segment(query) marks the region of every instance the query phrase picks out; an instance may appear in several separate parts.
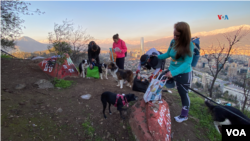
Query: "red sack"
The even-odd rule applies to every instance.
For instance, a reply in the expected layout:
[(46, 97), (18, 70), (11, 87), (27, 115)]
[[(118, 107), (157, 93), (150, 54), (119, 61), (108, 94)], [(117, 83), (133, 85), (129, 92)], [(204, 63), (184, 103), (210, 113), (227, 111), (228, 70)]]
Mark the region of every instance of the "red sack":
[(136, 140), (143, 141), (153, 141), (153, 139), (148, 129), (146, 115), (146, 105), (143, 99), (142, 99), (139, 101), (131, 107), (132, 112), (130, 116), (129, 121), (132, 131), (136, 139)]
[[(145, 103), (143, 99), (142, 99), (132, 106), (131, 109), (132, 110), (129, 121), (132, 131), (136, 139), (136, 140), (143, 141), (171, 141), (171, 121), (169, 107), (166, 101), (162, 100), (163, 101), (157, 104), (152, 104), (151, 102)], [(151, 106), (154, 105), (159, 108), (152, 108), (155, 106)]]
[(150, 133), (151, 133), (153, 140), (160, 141), (171, 141), (171, 120), (169, 107), (167, 103), (167, 102), (162, 99), (161, 101), (157, 101), (157, 103), (153, 104), (152, 102), (148, 102), (146, 105), (146, 111), (148, 128)]

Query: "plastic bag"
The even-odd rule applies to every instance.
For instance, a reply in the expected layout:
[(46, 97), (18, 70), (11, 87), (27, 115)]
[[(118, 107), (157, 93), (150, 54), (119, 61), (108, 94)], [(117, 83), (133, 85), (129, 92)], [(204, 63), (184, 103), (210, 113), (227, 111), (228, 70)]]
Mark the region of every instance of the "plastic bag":
[(92, 94), (85, 94), (87, 95), (82, 95), (81, 98), (84, 99), (90, 99), (91, 95)]
[(137, 79), (137, 74), (135, 78), (134, 78), (132, 90), (135, 91), (144, 92), (145, 93), (149, 85), (149, 81), (147, 79), (143, 80)]
[(92, 77), (98, 79), (100, 78), (99, 71), (98, 67), (96, 66), (95, 65), (91, 71), (90, 67), (87, 68), (87, 73), (86, 77)]
[[(163, 76), (159, 75), (158, 76), (157, 78), (152, 80), (150, 83), (150, 84), (147, 89), (146, 94), (145, 92), (143, 99), (144, 97), (144, 100), (146, 103), (150, 101), (159, 100), (161, 100), (161, 95), (162, 95), (161, 93), (162, 89), (164, 86), (166, 82), (167, 81), (162, 79), (166, 76), (162, 75)], [(161, 76), (161, 79), (158, 78)]]

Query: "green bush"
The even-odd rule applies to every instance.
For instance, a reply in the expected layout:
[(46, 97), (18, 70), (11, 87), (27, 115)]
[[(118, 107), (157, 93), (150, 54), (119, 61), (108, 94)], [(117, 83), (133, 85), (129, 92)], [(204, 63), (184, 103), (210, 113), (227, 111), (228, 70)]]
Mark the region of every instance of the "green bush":
[(6, 59), (13, 58), (11, 56), (3, 54), (1, 54), (1, 58), (8, 58)]
[(250, 117), (250, 111), (245, 110), (244, 113), (249, 119)]
[(204, 98), (202, 98), (196, 94), (192, 93), (189, 94), (191, 103), (190, 108), (189, 114), (194, 117), (200, 120), (196, 127), (197, 131), (199, 131), (199, 129), (205, 129), (207, 131), (206, 134), (209, 139), (215, 141), (219, 141), (223, 138), (222, 137), (215, 128), (213, 122), (211, 114), (208, 109), (205, 105), (204, 102)]
[(73, 81), (61, 79), (54, 78), (53, 83), (54, 81), (54, 86), (56, 87), (65, 88), (69, 88), (73, 83)]

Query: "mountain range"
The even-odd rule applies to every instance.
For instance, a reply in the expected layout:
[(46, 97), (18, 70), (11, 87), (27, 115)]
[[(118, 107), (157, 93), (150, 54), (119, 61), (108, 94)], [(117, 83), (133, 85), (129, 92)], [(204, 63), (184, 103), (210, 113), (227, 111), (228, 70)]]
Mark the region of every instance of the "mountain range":
[[(219, 29), (206, 32), (200, 32), (192, 34), (192, 38), (196, 36), (200, 38), (201, 45), (200, 43), (201, 48), (205, 49), (205, 50), (209, 48), (212, 45), (217, 46), (219, 43), (227, 45), (228, 43), (227, 39), (223, 36), (225, 35), (234, 36), (236, 32), (239, 28), (241, 25), (239, 26), (235, 26), (227, 28)], [(25, 36), (24, 36), (16, 40), (16, 47), (20, 50), (26, 52), (30, 52), (47, 50), (47, 48), (49, 44), (39, 42), (29, 37)], [(153, 48), (161, 48), (161, 49), (169, 47), (170, 41), (174, 38), (171, 36), (168, 37), (162, 38), (156, 40), (150, 41), (144, 41), (144, 48), (146, 49)], [(241, 32), (242, 33), (249, 33), (236, 45), (239, 47), (247, 49), (250, 47), (250, 25), (244, 25), (244, 27)], [(112, 39), (106, 39), (102, 40), (95, 40), (98, 45), (104, 50), (106, 50), (111, 47), (113, 42)], [(123, 40), (125, 41), (128, 48), (128, 50), (135, 49), (140, 49), (140, 41)]]
[(22, 37), (15, 41), (16, 42), (16, 46), (15, 47), (19, 50), (24, 52), (28, 52), (43, 51), (48, 49), (48, 45), (50, 44), (47, 44), (41, 43), (29, 37), (25, 36)]

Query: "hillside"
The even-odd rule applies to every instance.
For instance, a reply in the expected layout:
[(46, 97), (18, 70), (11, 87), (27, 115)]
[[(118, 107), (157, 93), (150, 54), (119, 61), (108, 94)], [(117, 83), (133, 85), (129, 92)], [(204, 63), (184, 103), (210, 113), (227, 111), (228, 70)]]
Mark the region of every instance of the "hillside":
[[(107, 119), (103, 119), (102, 108), (102, 104), (99, 96), (105, 91), (110, 91), (116, 93), (133, 93), (141, 99), (142, 99), (144, 93), (132, 91), (131, 88), (125, 86), (122, 90), (118, 87), (116, 82), (111, 75), (108, 76), (109, 80), (74, 78), (66, 78), (66, 80), (71, 80), (75, 82), (70, 88), (64, 89), (38, 89), (34, 83), (41, 79), (52, 80), (52, 78), (45, 73), (38, 67), (37, 62), (33, 62), (29, 60), (2, 59), (1, 68), (2, 75), (1, 78), (1, 95), (2, 93), (1, 102), (1, 140), (16, 140), (20, 141), (35, 140), (57, 140), (64, 141), (73, 140), (84, 141), (89, 140), (94, 141), (111, 141), (115, 140), (124, 141), (135, 141), (128, 121), (131, 113), (130, 108), (136, 102), (132, 102), (129, 107), (127, 112), (122, 113), (127, 117), (124, 121), (120, 119), (119, 113), (114, 106), (111, 106), (112, 115), (108, 115), (108, 108), (106, 111)], [(172, 140), (178, 141), (182, 140), (199, 141), (199, 140), (208, 141), (207, 135), (209, 128), (201, 128), (198, 126), (199, 120), (190, 116), (191, 119), (181, 124), (174, 121), (174, 116), (180, 114), (181, 104), (180, 98), (174, 89), (173, 94), (167, 93), (163, 93), (164, 100), (168, 102), (170, 109), (171, 117), (171, 121)], [(80, 96), (85, 94), (90, 94), (93, 96), (88, 100), (83, 100)], [(14, 88), (19, 84), (26, 84), (25, 88), (19, 90)], [(209, 131), (210, 134), (215, 131), (211, 120), (211, 126), (213, 130)], [(199, 107), (204, 109), (204, 104), (203, 100)], [(56, 112), (61, 108), (62, 112)], [(208, 112), (204, 112), (205, 116), (207, 116)], [(194, 98), (198, 98), (196, 94)], [(196, 104), (190, 107), (195, 107)], [(190, 110), (194, 112), (196, 110)]]

